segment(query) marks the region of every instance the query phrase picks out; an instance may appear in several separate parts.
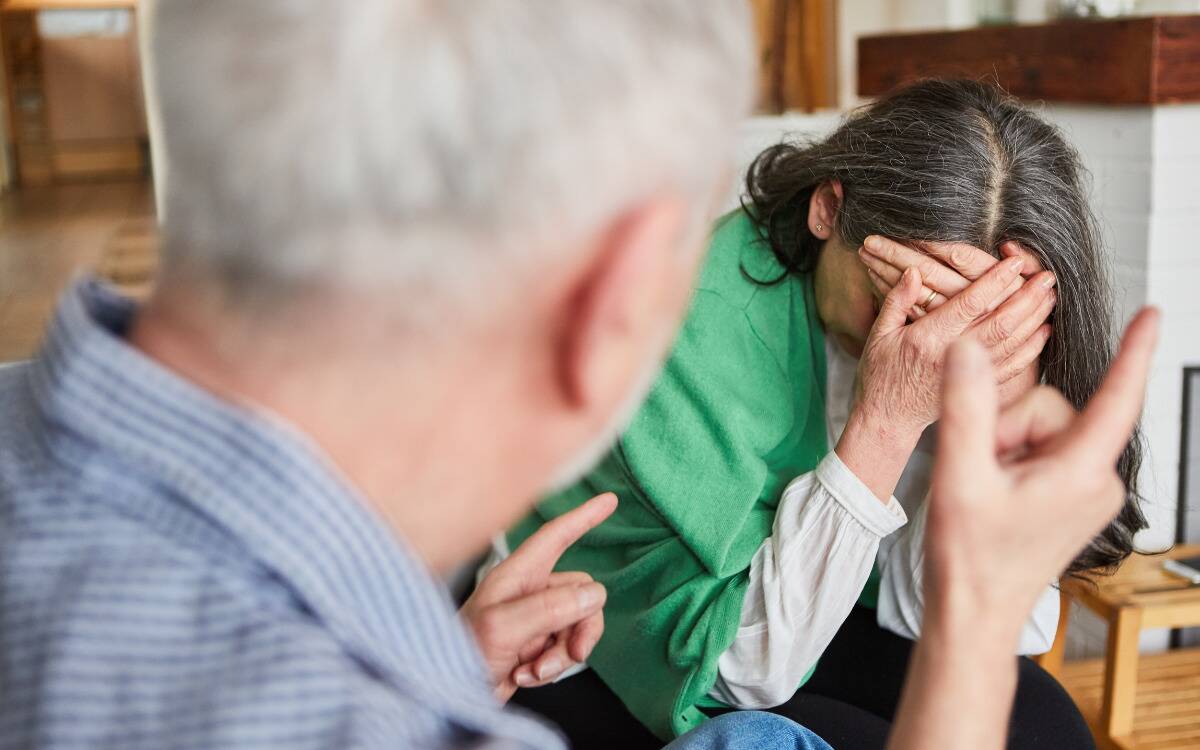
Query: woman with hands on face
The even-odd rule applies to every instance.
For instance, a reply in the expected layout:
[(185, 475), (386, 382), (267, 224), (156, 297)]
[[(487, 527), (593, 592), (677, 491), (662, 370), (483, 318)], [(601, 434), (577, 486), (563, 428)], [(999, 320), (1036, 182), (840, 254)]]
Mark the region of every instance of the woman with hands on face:
[[(1094, 393), (1111, 358), (1111, 313), (1100, 243), (1075, 154), (1058, 131), (994, 88), (975, 81), (926, 81), (898, 91), (852, 114), (831, 136), (811, 144), (772, 146), (749, 169), (743, 208), (718, 221), (687, 319), (660, 378), (616, 446), (583, 481), (547, 499), (496, 548), (498, 559), (545, 524), (601, 492), (615, 492), (622, 502), (613, 516), (565, 552), (562, 563), (608, 586), (604, 634), (587, 660), (590, 670), (515, 697), (559, 723), (577, 746), (651, 746), (728, 710), (771, 708), (814, 730), (837, 748), (883, 748), (912, 644), (922, 629), (924, 531), (945, 357), (952, 343), (967, 337), (988, 350), (1005, 403), (1045, 381), (1078, 408)], [(1009, 743), (1013, 747), (1091, 747), (1090, 733), (1062, 687), (1028, 660), (1022, 660)], [(1134, 491), (1139, 452), (1135, 435), (1118, 465), (1128, 495), (1120, 515), (1068, 566), (1068, 572), (1116, 565), (1132, 550), (1132, 534), (1144, 525)], [(1054, 640), (1059, 598), (1050, 581), (1019, 639), (1018, 653), (1045, 651)], [(533, 677), (540, 683), (559, 677), (546, 669)]]

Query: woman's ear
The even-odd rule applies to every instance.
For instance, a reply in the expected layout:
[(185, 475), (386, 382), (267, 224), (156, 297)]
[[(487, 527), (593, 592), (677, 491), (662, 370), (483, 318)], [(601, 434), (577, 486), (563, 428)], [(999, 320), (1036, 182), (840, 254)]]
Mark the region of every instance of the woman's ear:
[(828, 180), (820, 184), (813, 193), (809, 206), (808, 225), (810, 232), (819, 239), (826, 240), (832, 236), (835, 222), (843, 200), (843, 189), (839, 180)]

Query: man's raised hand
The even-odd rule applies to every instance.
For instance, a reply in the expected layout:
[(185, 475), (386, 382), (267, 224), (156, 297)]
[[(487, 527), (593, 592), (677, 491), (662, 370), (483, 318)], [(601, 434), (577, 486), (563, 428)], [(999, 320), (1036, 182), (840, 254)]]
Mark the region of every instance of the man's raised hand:
[(979, 345), (966, 340), (952, 347), (946, 365), (942, 414), (927, 537), (927, 606), (945, 616), (989, 617), (1007, 624), (1001, 632), (1015, 639), (1037, 595), (1120, 510), (1127, 494), (1115, 466), (1133, 431), (1141, 409), (1151, 358), (1157, 338), (1158, 311), (1146, 308), (1129, 324), (1120, 350), (1099, 390), (1080, 415), (1054, 388), (1036, 387), (1002, 413), (988, 355)]

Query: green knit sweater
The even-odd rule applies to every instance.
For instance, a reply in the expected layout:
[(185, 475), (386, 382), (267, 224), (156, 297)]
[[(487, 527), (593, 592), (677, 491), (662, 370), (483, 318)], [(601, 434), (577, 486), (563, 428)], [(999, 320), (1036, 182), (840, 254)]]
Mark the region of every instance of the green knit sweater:
[(798, 475), (812, 471), (828, 451), (824, 401), (825, 368), (823, 334), (816, 314), (811, 278), (791, 275), (771, 287), (753, 284), (744, 274), (770, 281), (783, 271), (744, 213), (734, 212), (718, 221), (690, 311), (669, 359), (647, 399), (614, 449), (580, 483), (547, 499), (508, 535), (515, 547), (544, 522), (605, 491), (614, 491), (621, 500), (615, 515), (565, 553), (558, 568), (587, 571), (608, 587), (605, 633), (588, 663), (636, 716), (663, 740), (684, 733), (705, 721), (699, 706), (718, 705), (706, 696), (716, 681), (718, 657), (731, 646), (738, 628), (752, 557), (771, 532), (777, 504), (785, 486)]

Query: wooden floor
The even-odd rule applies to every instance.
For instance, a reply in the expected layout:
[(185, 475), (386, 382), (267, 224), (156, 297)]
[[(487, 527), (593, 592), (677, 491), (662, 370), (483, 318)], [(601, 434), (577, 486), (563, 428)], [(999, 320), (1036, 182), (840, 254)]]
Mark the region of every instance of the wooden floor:
[(34, 353), (59, 292), (80, 269), (102, 267), (120, 274), (127, 258), (138, 257), (134, 265), (143, 267), (145, 254), (156, 246), (153, 230), (153, 191), (148, 181), (66, 185), (14, 191), (0, 197), (0, 362), (26, 358)]
[[(1132, 736), (1117, 744), (1117, 748), (1136, 748), (1140, 750), (1161, 750), (1189, 748), (1200, 748), (1200, 649), (1185, 649), (1154, 655), (1144, 655), (1139, 660), (1139, 674), (1134, 717), (1134, 731)], [(1104, 662), (1100, 659), (1065, 663), (1061, 677), (1062, 682), (1093, 726), (1100, 709)]]

